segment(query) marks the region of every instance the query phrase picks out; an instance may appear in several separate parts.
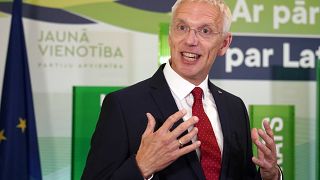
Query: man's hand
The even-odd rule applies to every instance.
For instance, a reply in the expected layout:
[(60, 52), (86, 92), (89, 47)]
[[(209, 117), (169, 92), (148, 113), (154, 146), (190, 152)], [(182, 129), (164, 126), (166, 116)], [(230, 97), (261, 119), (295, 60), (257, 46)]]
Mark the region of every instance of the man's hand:
[[(254, 163), (260, 167), (260, 171), (262, 179), (265, 180), (275, 180), (279, 179), (280, 175), (280, 174), (277, 163), (276, 151), (276, 147), (275, 145), (273, 132), (268, 122), (264, 120), (263, 124), (265, 131), (261, 129), (252, 128), (251, 134), (252, 140), (257, 147), (258, 151), (258, 157), (253, 157), (252, 160)], [(264, 145), (259, 139), (259, 137), (261, 137), (265, 143)]]
[(197, 123), (199, 119), (194, 116), (182, 123), (173, 130), (171, 132), (170, 130), (174, 123), (180, 119), (186, 114), (186, 110), (180, 110), (169, 117), (159, 129), (155, 133), (154, 130), (156, 123), (154, 117), (149, 113), (147, 113), (148, 123), (147, 127), (144, 133), (143, 133), (140, 146), (136, 156), (136, 160), (142, 174), (146, 178), (158, 171), (163, 169), (168, 166), (178, 158), (183, 155), (188, 153), (194, 150), (200, 146), (200, 142), (198, 141), (186, 146), (181, 147), (180, 143), (185, 144), (189, 142), (197, 133), (198, 129), (195, 127), (189, 132), (178, 140), (177, 138), (185, 131), (190, 127)]

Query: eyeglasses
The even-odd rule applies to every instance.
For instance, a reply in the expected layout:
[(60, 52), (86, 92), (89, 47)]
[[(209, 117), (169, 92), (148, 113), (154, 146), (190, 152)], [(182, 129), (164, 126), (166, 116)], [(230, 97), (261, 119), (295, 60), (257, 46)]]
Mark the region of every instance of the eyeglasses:
[(196, 29), (190, 28), (191, 27), (183, 23), (180, 23), (173, 25), (173, 32), (178, 36), (184, 37), (192, 30), (194, 30), (196, 35), (197, 33), (201, 38), (206, 39), (210, 39), (217, 35), (223, 34), (225, 32), (217, 32), (213, 31), (211, 27), (209, 26), (204, 26)]

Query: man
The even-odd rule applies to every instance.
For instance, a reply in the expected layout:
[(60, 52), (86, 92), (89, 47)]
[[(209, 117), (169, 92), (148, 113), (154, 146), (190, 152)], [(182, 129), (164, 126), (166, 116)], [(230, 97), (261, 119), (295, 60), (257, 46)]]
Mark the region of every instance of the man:
[[(168, 63), (160, 67), (153, 77), (132, 86), (108, 95), (104, 101), (98, 123), (92, 139), (91, 147), (82, 179), (166, 179), (171, 180), (184, 179), (262, 179), (279, 179), (280, 171), (276, 163), (276, 150), (272, 132), (268, 123), (264, 123), (265, 131), (253, 129), (250, 137), (249, 121), (246, 109), (241, 99), (213, 85), (208, 79), (208, 74), (217, 56), (221, 56), (225, 54), (232, 40), (232, 34), (228, 32), (231, 24), (231, 14), (229, 8), (220, 0), (178, 0), (172, 9), (172, 22), (170, 27), (169, 42), (171, 50), (171, 58)], [(258, 148), (258, 157), (252, 157), (252, 139)], [(256, 171), (255, 164), (260, 166), (260, 172)], [(265, 145), (259, 141), (260, 137), (265, 141)]]

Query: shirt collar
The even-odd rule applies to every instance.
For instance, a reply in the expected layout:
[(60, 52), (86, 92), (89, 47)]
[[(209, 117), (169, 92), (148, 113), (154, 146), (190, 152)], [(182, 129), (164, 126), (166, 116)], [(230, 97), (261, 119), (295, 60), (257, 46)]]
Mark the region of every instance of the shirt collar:
[[(166, 64), (163, 70), (164, 75), (167, 82), (172, 92), (181, 100), (191, 93), (190, 92), (196, 87), (196, 86), (183, 78), (178, 74), (174, 71), (169, 63), (166, 63)], [(200, 87), (204, 92), (204, 96), (208, 93), (209, 89), (208, 88), (208, 74), (207, 76), (203, 82), (197, 87)]]

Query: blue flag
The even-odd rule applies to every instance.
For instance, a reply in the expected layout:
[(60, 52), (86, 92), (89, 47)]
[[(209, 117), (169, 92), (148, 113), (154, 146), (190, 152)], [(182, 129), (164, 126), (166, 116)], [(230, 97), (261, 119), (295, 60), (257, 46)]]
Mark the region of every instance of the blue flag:
[(34, 112), (29, 71), (28, 67), (27, 52), (26, 50), (24, 36), (22, 20), (22, 4), (21, 0), (14, 0), (13, 4), (11, 25), (8, 49), (4, 76), (0, 114), (0, 180), (37, 180), (42, 179), (41, 174), (40, 162), (38, 146)]

